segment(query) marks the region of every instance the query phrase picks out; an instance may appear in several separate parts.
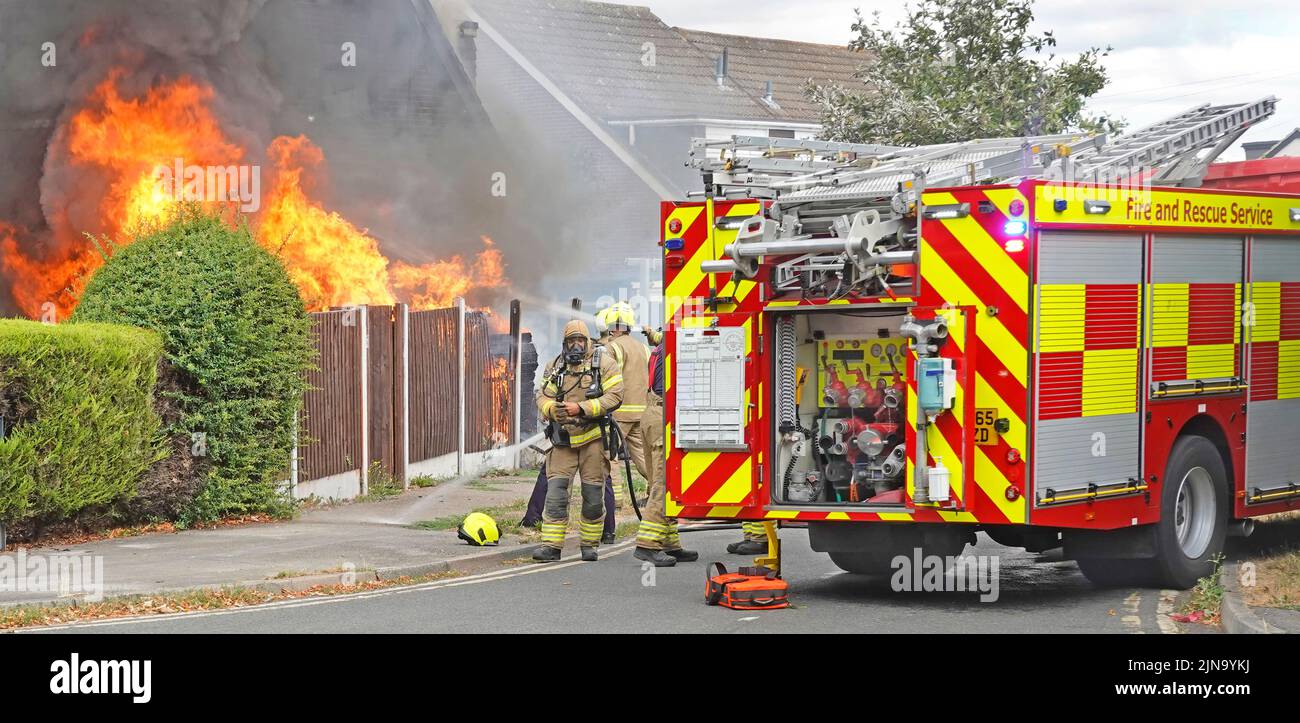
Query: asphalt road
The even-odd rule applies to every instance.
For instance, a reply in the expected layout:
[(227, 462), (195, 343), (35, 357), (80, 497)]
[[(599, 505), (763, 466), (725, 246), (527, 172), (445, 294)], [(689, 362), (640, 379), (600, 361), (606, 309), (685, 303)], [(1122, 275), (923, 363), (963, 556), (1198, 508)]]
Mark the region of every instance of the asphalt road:
[(701, 562), (648, 572), (632, 556), (630, 542), (605, 550), (599, 563), (583, 563), (574, 558), (547, 565), (519, 565), (476, 576), (347, 596), (289, 601), (251, 608), (80, 624), (45, 630), (56, 632), (105, 633), (275, 633), (282, 632), (371, 633), (404, 632), (433, 633), (597, 632), (824, 633), (846, 632), (945, 633), (1148, 633), (1179, 632), (1180, 626), (1163, 614), (1176, 609), (1173, 591), (1097, 589), (1085, 580), (1073, 562), (1003, 547), (984, 537), (967, 554), (998, 555), (1000, 575), (996, 601), (982, 602), (976, 592), (894, 593), (887, 580), (875, 581), (839, 571), (824, 554), (810, 551), (805, 530), (784, 529), (784, 576), (791, 585), (792, 609), (748, 613), (704, 605), (702, 598), (706, 561), (723, 560), (733, 568), (747, 559), (725, 554), (725, 544), (739, 536), (736, 530), (693, 532), (683, 536), (688, 546), (702, 551)]

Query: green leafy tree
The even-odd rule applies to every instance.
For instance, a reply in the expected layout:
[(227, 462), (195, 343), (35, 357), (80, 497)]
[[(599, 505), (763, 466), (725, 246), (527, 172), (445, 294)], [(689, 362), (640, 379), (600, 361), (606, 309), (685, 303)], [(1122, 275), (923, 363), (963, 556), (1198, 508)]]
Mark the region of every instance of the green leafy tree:
[(288, 512), (288, 503), (275, 485), (287, 478), (295, 418), (307, 388), (306, 373), (315, 361), (310, 322), (299, 292), (280, 261), (256, 243), (246, 226), (232, 227), (216, 216), (186, 207), (173, 222), (118, 250), (90, 281), (72, 320), (117, 323), (152, 329), (161, 336), (166, 357), (179, 376), (174, 389), (163, 391), (180, 411), (171, 431), (193, 441), (185, 451), (201, 457), (206, 474), (199, 491), (180, 512), (182, 525), (233, 514)]
[(1085, 101), (1106, 86), (1109, 77), (1101, 61), (1111, 49), (1089, 48), (1070, 61), (1055, 57), (1056, 40), (1051, 31), (1031, 32), (1033, 0), (922, 0), (908, 8), (907, 19), (892, 29), (884, 27), (877, 12), (869, 23), (859, 14), (851, 30), (858, 35), (849, 46), (863, 53), (864, 63), (858, 75), (863, 87), (847, 88), (836, 85), (811, 85), (807, 92), (823, 106), (824, 137), (831, 140), (912, 145), (924, 145), (994, 137), (1120, 130), (1115, 120), (1086, 113)]

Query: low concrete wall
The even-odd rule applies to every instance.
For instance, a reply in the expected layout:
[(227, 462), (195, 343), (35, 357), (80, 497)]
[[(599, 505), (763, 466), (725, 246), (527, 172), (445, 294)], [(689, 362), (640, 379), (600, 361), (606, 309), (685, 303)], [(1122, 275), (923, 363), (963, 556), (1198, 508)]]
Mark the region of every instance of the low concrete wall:
[[(515, 446), (503, 447), (482, 452), (465, 454), (463, 476), (475, 476), (494, 469), (511, 469), (536, 466), (540, 460), (539, 454), (530, 447), (543, 441), (544, 435), (539, 433)], [(354, 470), (320, 479), (301, 481), (290, 491), (294, 499), (306, 499), (313, 496), (322, 500), (351, 500), (361, 495), (361, 470)], [(456, 453), (450, 453), (432, 459), (409, 463), (407, 470), (407, 481), (418, 476), (427, 476), (437, 478), (449, 478), (458, 476)], [(281, 482), (285, 488), (292, 487), (288, 480)]]
[[(476, 453), (465, 453), (464, 458), (464, 468), (459, 475), (466, 476), (474, 476), (493, 469), (512, 469), (523, 465), (532, 453), (528, 446), (540, 442), (544, 435), (537, 434), (517, 446), (503, 447)], [(411, 461), (407, 471), (408, 479), (418, 476), (428, 476), (436, 478), (442, 478), (458, 476), (456, 452), (421, 461)]]
[(347, 472), (319, 479), (300, 481), (292, 491), (294, 499), (306, 499), (313, 496), (323, 500), (347, 500), (357, 498), (361, 493), (360, 469)]

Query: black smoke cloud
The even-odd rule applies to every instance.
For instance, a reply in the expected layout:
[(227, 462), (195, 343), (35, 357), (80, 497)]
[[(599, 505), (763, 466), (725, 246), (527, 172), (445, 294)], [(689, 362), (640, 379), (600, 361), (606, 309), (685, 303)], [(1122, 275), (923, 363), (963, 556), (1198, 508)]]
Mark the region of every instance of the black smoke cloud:
[[(524, 294), (560, 253), (540, 229), (556, 228), (554, 187), (518, 182), (531, 176), (526, 159), (512, 156), (493, 130), (428, 3), (417, 0), (0, 0), (0, 219), (25, 229), (21, 242), (26, 253), (39, 258), (59, 255), (58, 243), (81, 243), (82, 233), (99, 233), (97, 201), (106, 183), (81, 167), (71, 167), (57, 144), (66, 122), (112, 67), (125, 69), (119, 86), (124, 96), (140, 95), (154, 84), (187, 76), (210, 86), (215, 93), (210, 104), (227, 138), (245, 148), (255, 163), (274, 136), (306, 134), (323, 150), (330, 173), (315, 192), (325, 204), (378, 238), (388, 256), (418, 263), (455, 253), (470, 255), (481, 248), (480, 235), (492, 236), (505, 253), (511, 278)], [(505, 198), (492, 195), (493, 174), (501, 171), (510, 182)], [(58, 62), (52, 69), (41, 64), (44, 43), (54, 43)], [(343, 66), (343, 43), (356, 44), (356, 67)], [(0, 288), (0, 315), (16, 311)]]

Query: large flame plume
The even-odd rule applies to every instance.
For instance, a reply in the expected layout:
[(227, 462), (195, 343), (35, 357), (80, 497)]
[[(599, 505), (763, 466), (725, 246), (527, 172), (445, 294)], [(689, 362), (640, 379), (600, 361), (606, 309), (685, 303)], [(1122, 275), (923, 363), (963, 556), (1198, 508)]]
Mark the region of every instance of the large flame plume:
[[(225, 167), (250, 164), (249, 151), (227, 136), (210, 106), (213, 90), (188, 76), (157, 84), (135, 97), (125, 97), (119, 85), (124, 71), (113, 68), (52, 138), (50, 154), (67, 165), (64, 171), (95, 179), (96, 209), (45, 208), (53, 238), (47, 240), (45, 254), (28, 253), (24, 230), (0, 220), (0, 271), (10, 283), (14, 300), (27, 315), (41, 316), (51, 303), (62, 317), (74, 308), (86, 281), (112, 247), (85, 235), (104, 236), (117, 246), (129, 244), (136, 235), (167, 221), (179, 203), (159, 181), (158, 171), (181, 160), (186, 166)], [(502, 252), (485, 236), (483, 249), (472, 260), (458, 255), (421, 264), (390, 260), (382, 251), (379, 241), (353, 222), (326, 208), (313, 192), (325, 173), (325, 155), (307, 136), (276, 137), (265, 151), (270, 182), (262, 191), (260, 210), (253, 215), (257, 240), (283, 260), (311, 311), (353, 304), (410, 303), (415, 309), (451, 306), (455, 298), (508, 286)], [(231, 201), (210, 197), (204, 205), (231, 206)]]

